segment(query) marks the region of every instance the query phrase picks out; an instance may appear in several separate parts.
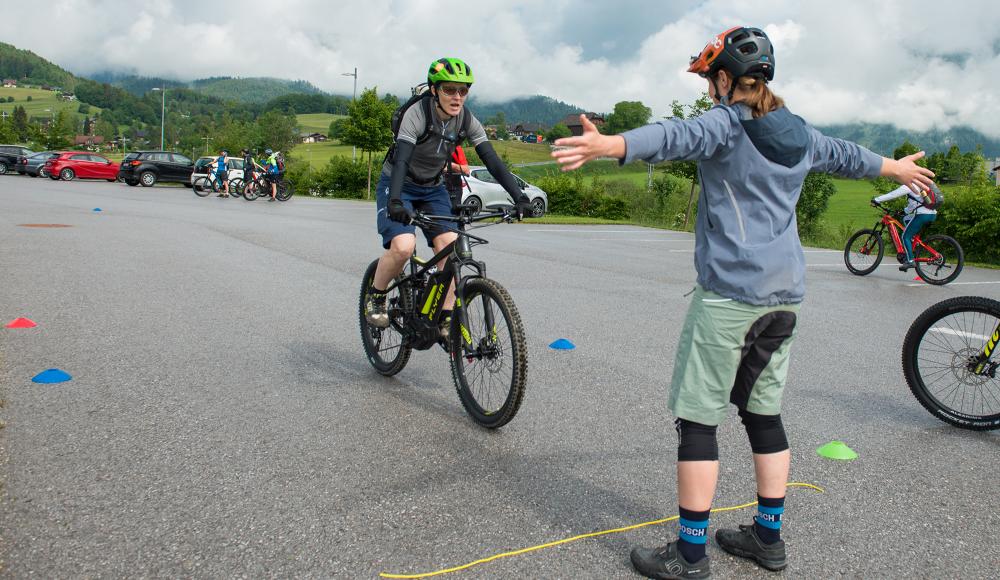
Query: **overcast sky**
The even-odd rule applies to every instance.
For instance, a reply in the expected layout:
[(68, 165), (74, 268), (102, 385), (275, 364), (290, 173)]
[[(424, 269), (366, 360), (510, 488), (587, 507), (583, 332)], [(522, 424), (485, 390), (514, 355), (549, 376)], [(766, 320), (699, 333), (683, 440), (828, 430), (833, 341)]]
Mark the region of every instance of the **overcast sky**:
[(776, 76), (772, 86), (793, 111), (817, 125), (860, 121), (892, 123), (912, 131), (966, 125), (1000, 138), (1000, 9), (988, 0), (806, 2), (795, 0), (729, 2), (684, 0), (281, 0), (157, 0), (151, 3), (120, 0), (45, 0), (11, 5), (0, 40), (26, 48), (78, 74), (115, 71), (188, 80), (213, 76), (268, 76), (309, 81), (325, 91), (350, 95), (353, 79), (341, 75), (357, 67), (359, 88), (377, 86), (380, 93), (404, 94), (425, 76), (429, 63), (441, 56), (456, 56), (469, 62), (477, 80), (473, 91), (482, 99), (499, 100), (521, 95), (543, 94), (593, 111), (608, 112), (618, 100), (639, 100), (652, 108), (656, 118), (668, 113), (671, 100), (689, 102), (705, 89), (705, 81), (685, 71), (690, 55), (698, 53), (711, 36), (734, 25), (756, 25), (767, 31), (776, 47)]

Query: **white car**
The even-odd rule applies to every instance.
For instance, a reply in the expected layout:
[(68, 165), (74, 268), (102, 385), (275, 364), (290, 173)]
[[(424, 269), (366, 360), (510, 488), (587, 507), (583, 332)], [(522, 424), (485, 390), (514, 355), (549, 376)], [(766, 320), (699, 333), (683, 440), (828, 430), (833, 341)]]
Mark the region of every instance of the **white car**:
[[(462, 203), (466, 205), (474, 205), (480, 208), (496, 204), (511, 204), (512, 200), (505, 190), (493, 177), (485, 167), (472, 166), (470, 175), (465, 178), (464, 182)], [(539, 188), (526, 182), (515, 174), (515, 180), (532, 203), (532, 217), (540, 217), (544, 215), (548, 206), (547, 194)]]
[[(196, 160), (189, 182), (189, 186), (193, 186), (195, 181), (202, 177), (206, 177), (209, 170), (208, 166), (216, 161), (217, 156), (203, 156)], [(228, 157), (228, 179), (231, 181), (238, 178), (242, 180), (244, 175), (243, 166), (243, 158)]]

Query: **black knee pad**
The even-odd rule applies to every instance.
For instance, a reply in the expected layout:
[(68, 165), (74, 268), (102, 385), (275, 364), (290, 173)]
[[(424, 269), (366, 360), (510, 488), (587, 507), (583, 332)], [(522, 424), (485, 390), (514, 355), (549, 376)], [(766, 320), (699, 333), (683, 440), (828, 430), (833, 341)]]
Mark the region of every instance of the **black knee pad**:
[(718, 448), (716, 434), (717, 427), (705, 425), (678, 418), (674, 423), (679, 436), (678, 455), (678, 461), (718, 461)]
[(780, 415), (760, 415), (752, 413), (744, 409), (740, 409), (738, 413), (747, 432), (753, 453), (760, 454), (768, 454), (780, 452), (789, 449), (787, 440)]

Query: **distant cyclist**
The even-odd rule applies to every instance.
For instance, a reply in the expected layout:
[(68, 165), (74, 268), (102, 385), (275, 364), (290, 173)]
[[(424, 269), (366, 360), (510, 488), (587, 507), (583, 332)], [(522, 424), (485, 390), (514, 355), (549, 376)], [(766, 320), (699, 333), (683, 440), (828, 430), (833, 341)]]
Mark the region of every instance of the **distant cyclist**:
[(243, 180), (245, 188), (253, 189), (254, 185), (254, 179), (256, 172), (256, 163), (250, 150), (246, 149), (242, 149), (241, 152), (243, 160), (243, 170), (244, 176)]
[[(908, 186), (901, 186), (894, 190), (872, 199), (872, 205), (878, 204), (907, 195), (908, 203), (904, 210), (904, 218), (905, 228), (901, 238), (906, 255), (906, 262), (899, 267), (899, 271), (906, 271), (914, 266), (914, 259), (912, 247), (913, 239), (923, 228), (936, 220), (937, 211), (926, 206), (924, 202), (925, 197), (915, 194)], [(931, 184), (930, 188), (935, 194), (939, 191), (936, 185)]]
[[(458, 58), (442, 58), (430, 64), (427, 79), (430, 95), (410, 106), (403, 114), (394, 146), (384, 164), (377, 188), (377, 225), (385, 252), (380, 258), (366, 304), (366, 319), (372, 326), (384, 328), (389, 325), (385, 292), (391, 280), (400, 273), (416, 248), (415, 227), (410, 223), (415, 209), (438, 215), (451, 215), (452, 207), (448, 192), (443, 183), (443, 175), (463, 132), (467, 128), (465, 139), (472, 144), (490, 173), (504, 188), (514, 202), (519, 217), (531, 215), (530, 202), (518, 186), (516, 180), (493, 149), (481, 124), (464, 105), (474, 78), (469, 66)], [(457, 239), (457, 234), (434, 227), (421, 227), (427, 242), (436, 253)], [(449, 288), (443, 308), (445, 313), (441, 327), (442, 337), (447, 337), (450, 314), (454, 304), (454, 288)]]
[(229, 197), (228, 161), (228, 150), (221, 150), (219, 156), (211, 165), (213, 168), (216, 180), (223, 185), (223, 191), (217, 195), (221, 197)]
[(264, 173), (265, 179), (270, 185), (271, 191), (269, 201), (276, 201), (277, 183), (280, 177), (279, 167), (277, 159), (277, 153), (268, 148), (264, 153), (266, 157), (264, 165)]

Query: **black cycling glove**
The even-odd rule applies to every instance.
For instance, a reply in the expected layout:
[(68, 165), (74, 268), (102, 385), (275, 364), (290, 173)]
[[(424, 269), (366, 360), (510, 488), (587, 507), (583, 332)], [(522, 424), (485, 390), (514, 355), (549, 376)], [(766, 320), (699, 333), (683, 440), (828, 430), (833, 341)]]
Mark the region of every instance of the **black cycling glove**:
[(527, 217), (532, 217), (533, 213), (533, 209), (530, 200), (526, 196), (522, 195), (516, 202), (515, 207), (518, 219), (522, 220)]
[(390, 198), (387, 209), (389, 217), (392, 220), (407, 225), (412, 221), (413, 214), (411, 210), (405, 206), (400, 198)]

